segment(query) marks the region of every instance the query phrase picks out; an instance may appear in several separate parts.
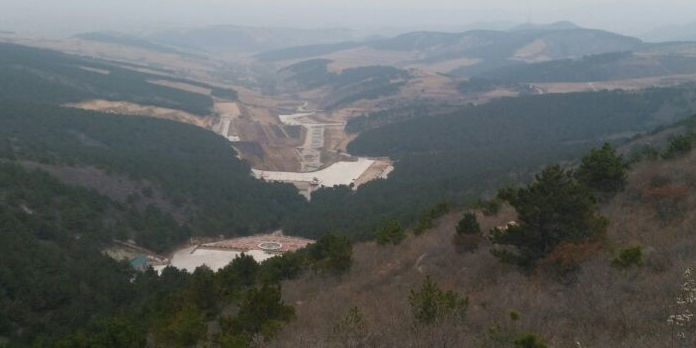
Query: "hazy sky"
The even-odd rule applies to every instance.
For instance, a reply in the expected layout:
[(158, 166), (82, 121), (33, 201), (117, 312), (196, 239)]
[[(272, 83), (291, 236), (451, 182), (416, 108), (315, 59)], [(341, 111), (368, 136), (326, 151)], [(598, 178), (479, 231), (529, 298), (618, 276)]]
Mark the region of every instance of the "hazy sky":
[(330, 27), (348, 27), (362, 29), (372, 29), (384, 27), (403, 27), (411, 29), (452, 29), (463, 28), (472, 23), (505, 21), (518, 22), (548, 22), (566, 19), (584, 26), (600, 28), (631, 34), (637, 34), (659, 26), (696, 22), (696, 0), (403, 0), (0, 0), (0, 29), (63, 36), (78, 32), (103, 29), (133, 31), (162, 26), (199, 26), (223, 24), (269, 26)]

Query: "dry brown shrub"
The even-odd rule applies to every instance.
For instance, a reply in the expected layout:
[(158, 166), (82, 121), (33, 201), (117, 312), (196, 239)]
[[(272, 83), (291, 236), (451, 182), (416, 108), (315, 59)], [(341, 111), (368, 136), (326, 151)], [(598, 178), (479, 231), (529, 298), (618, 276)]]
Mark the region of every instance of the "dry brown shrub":
[(679, 218), (683, 216), (685, 209), (684, 203), (688, 196), (688, 189), (686, 186), (678, 185), (667, 185), (669, 186), (657, 187), (648, 187), (643, 189), (643, 200), (651, 206), (657, 216), (662, 222), (667, 223)]
[(455, 234), (453, 237), (453, 243), (458, 253), (464, 253), (476, 251), (483, 242), (485, 241), (483, 237), (478, 235), (463, 235)]
[(686, 199), (688, 195), (688, 188), (684, 186), (678, 185), (667, 185), (669, 186), (655, 187), (647, 187), (643, 189), (643, 196), (645, 200), (650, 202), (660, 200), (668, 199), (678, 201), (682, 201)]
[(602, 253), (602, 247), (600, 243), (596, 242), (580, 243), (578, 244), (566, 242), (559, 245), (548, 255), (539, 261), (537, 268), (539, 272), (557, 277), (565, 277), (576, 271), (580, 268), (581, 263), (592, 257), (596, 257)]

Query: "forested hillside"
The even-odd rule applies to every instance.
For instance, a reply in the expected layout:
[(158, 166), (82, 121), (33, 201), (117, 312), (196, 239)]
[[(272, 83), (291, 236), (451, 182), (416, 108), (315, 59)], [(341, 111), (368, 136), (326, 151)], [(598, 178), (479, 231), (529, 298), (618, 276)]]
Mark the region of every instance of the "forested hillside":
[[(14, 158), (62, 166), (95, 167), (107, 173), (115, 173), (129, 180), (140, 182), (164, 192), (165, 197), (173, 206), (186, 207), (191, 213), (186, 221), (195, 234), (226, 235), (249, 234), (278, 227), (283, 216), (305, 202), (291, 185), (263, 183), (251, 177), (249, 166), (237, 158), (228, 141), (211, 132), (185, 124), (143, 117), (106, 114), (32, 103), (4, 101), (0, 104), (0, 138), (5, 139)], [(147, 244), (165, 250), (172, 243), (164, 243), (169, 236), (163, 235), (155, 242)], [(145, 193), (129, 192), (131, 201), (135, 204)]]
[[(367, 239), (381, 223), (393, 217), (409, 225), (423, 212), (442, 199), (464, 203), (502, 182), (518, 181), (547, 161), (570, 158), (605, 140), (619, 140), (686, 115), (693, 105), (692, 93), (688, 87), (673, 89), (657, 89), (639, 93), (605, 92), (534, 96), (498, 100), (486, 105), (462, 108), (454, 113), (449, 108), (413, 107), (365, 116), (365, 131), (349, 147), (349, 152), (360, 155), (389, 156), (398, 161), (389, 180), (380, 180), (364, 185), (356, 194), (347, 188), (325, 188), (315, 193), (311, 203), (304, 202), (290, 185), (263, 183), (250, 178), (248, 166), (239, 160), (226, 140), (204, 130), (172, 122), (144, 118), (102, 114), (28, 102), (34, 89), (13, 89), (5, 94), (6, 101), (1, 104), (0, 132), (17, 159), (53, 164), (58, 167), (95, 168), (137, 182), (127, 194), (130, 204), (141, 208), (161, 200), (159, 207), (198, 235), (241, 235), (282, 227), (287, 233), (313, 237), (332, 231)], [(351, 90), (368, 85), (393, 86), (406, 75), (402, 70), (385, 67), (348, 69), (339, 74), (327, 72), (327, 60), (300, 63), (287, 70), (304, 78), (300, 81), (313, 87), (328, 83), (338, 90)], [(28, 56), (27, 65), (57, 69), (68, 59), (58, 53), (4, 45), (13, 54), (2, 57), (9, 62)], [(47, 103), (62, 102), (75, 91), (61, 84), (41, 86), (58, 95), (40, 101)], [(20, 72), (16, 85), (38, 83), (33, 74), (12, 68), (8, 63), (7, 71)], [(107, 79), (115, 72), (105, 75), (68, 66), (65, 71), (82, 71)], [(149, 244), (165, 250), (172, 242)], [(124, 88), (143, 81), (126, 79)], [(167, 240), (168, 236), (156, 236), (153, 240)], [(147, 197), (153, 189), (156, 197)]]
[(155, 51), (167, 53), (176, 53), (174, 54), (182, 53), (181, 49), (177, 49), (170, 46), (154, 43), (138, 37), (123, 34), (108, 32), (89, 32), (75, 35), (74, 37), (82, 40), (100, 42), (145, 49)]
[[(451, 113), (430, 115), (427, 109), (404, 110), (394, 113), (373, 113), (368, 118), (386, 117), (392, 123), (363, 132), (349, 146), (349, 152), (357, 155), (388, 156), (396, 161), (396, 169), (387, 180), (380, 180), (366, 184), (354, 195), (347, 189), (322, 189), (315, 193), (308, 211), (300, 213), (301, 218), (291, 217), (284, 225), (289, 232), (317, 235), (326, 230), (338, 231), (355, 235), (368, 235), (383, 221), (396, 218), (407, 224), (412, 223), (421, 212), (443, 199), (461, 203), (469, 201), (491, 188), (524, 179), (545, 163), (571, 159), (603, 141), (618, 142), (624, 141), (636, 134), (687, 116), (696, 104), (696, 97), (690, 88), (678, 89), (656, 89), (643, 92), (595, 92), (506, 98), (476, 107), (467, 107)], [(401, 115), (406, 120), (398, 122)], [(340, 210), (331, 207), (342, 206)]]
[(506, 67), (485, 72), (479, 75), (486, 78), (498, 79), (509, 82), (579, 82), (602, 81), (687, 74), (696, 73), (696, 58), (692, 57), (667, 54), (663, 55), (641, 55), (629, 52), (618, 52), (584, 57), (576, 60), (569, 59), (539, 63)]
[[(349, 151), (356, 154), (402, 158), (406, 155), (434, 155), (465, 149), (483, 151), (499, 148), (527, 150), (538, 150), (549, 144), (556, 144), (555, 148), (582, 146), (602, 138), (608, 139), (626, 137), (626, 132), (638, 132), (653, 128), (669, 119), (673, 121), (688, 114), (691, 107), (696, 106), (696, 94), (688, 89), (652, 89), (642, 92), (607, 91), (588, 93), (555, 94), (514, 98), (505, 98), (475, 107), (464, 108), (453, 114), (414, 118), (405, 122), (398, 122), (363, 133), (349, 146)], [(663, 108), (671, 108), (676, 107), (674, 112), (662, 115)]]
[[(159, 80), (163, 77), (139, 72), (99, 61), (67, 55), (57, 52), (10, 44), (0, 43), (0, 94), (1, 98), (56, 104), (78, 102), (90, 99), (104, 99), (112, 101), (125, 101), (186, 111), (199, 115), (208, 115), (213, 105), (212, 97), (153, 84), (147, 80)], [(236, 92), (222, 90), (211, 86), (203, 85), (216, 90), (216, 93), (229, 97), (235, 98)], [(181, 79), (172, 80), (201, 85), (198, 83)]]
[(129, 280), (134, 274), (128, 263), (120, 264), (101, 254), (101, 249), (114, 238), (126, 238), (136, 231), (140, 240), (150, 235), (165, 234), (167, 239), (158, 238), (154, 242), (166, 245), (168, 241), (178, 242), (187, 235), (187, 231), (154, 207), (143, 213), (130, 209), (92, 191), (63, 185), (45, 172), (31, 172), (3, 160), (0, 164), (0, 233), (3, 239), (0, 248), (0, 336), (11, 338), (12, 346), (21, 346), (40, 336), (48, 338), (68, 334), (81, 327), (91, 319), (115, 312), (119, 308), (127, 307), (136, 290), (130, 288)]
[[(140, 348), (148, 346), (188, 347), (200, 342), (207, 342), (217, 347), (247, 347), (255, 337), (272, 338), (283, 325), (294, 317), (294, 308), (282, 302), (278, 283), (306, 271), (330, 275), (343, 273), (350, 265), (350, 243), (340, 237), (328, 236), (306, 250), (270, 260), (260, 265), (248, 256), (237, 259), (217, 274), (204, 267), (191, 274), (167, 267), (160, 276), (153, 271), (137, 272), (126, 262), (116, 262), (101, 252), (113, 238), (126, 238), (132, 233), (138, 235), (165, 234), (174, 239), (183, 237), (188, 233), (169, 217), (152, 207), (142, 213), (114, 201), (93, 191), (64, 185), (43, 171), (28, 171), (4, 158), (0, 162), (0, 321), (0, 347), (65, 348)], [(232, 314), (224, 309), (235, 305), (239, 310)]]
[[(92, 191), (66, 186), (41, 171), (31, 172), (9, 162), (14, 154), (5, 147), (0, 168), (0, 231), (8, 237), (1, 247), (0, 337), (17, 347), (187, 347), (204, 344), (211, 347), (321, 347), (359, 342), (369, 346), (435, 345), (444, 346), (524, 347), (523, 343), (561, 345), (579, 341), (578, 333), (593, 332), (593, 336), (582, 336), (582, 344), (614, 346), (618, 342), (670, 342), (672, 329), (686, 334), (679, 340), (694, 340), (688, 330), (665, 321), (691, 308), (679, 301), (682, 272), (692, 262), (683, 225), (690, 222), (692, 176), (687, 169), (693, 163), (693, 121), (676, 125), (684, 134), (673, 137), (663, 149), (652, 149), (628, 176), (625, 159), (607, 145), (584, 156), (577, 171), (550, 165), (532, 181), (517, 188), (501, 190), (498, 197), (510, 203), (494, 211), (484, 210), (459, 221), (459, 214), (449, 215), (411, 236), (395, 222), (381, 227), (374, 241), (352, 247), (346, 239), (328, 234), (306, 250), (256, 264), (251, 257), (240, 257), (216, 274), (203, 267), (191, 274), (167, 268), (160, 277), (150, 270), (140, 274), (96, 251), (113, 236), (150, 219)], [(531, 265), (501, 256), (501, 226), (512, 220), (528, 237), (506, 241), (520, 250), (540, 250)], [(555, 231), (557, 239), (532, 238), (544, 229)], [(570, 309), (577, 315), (573, 321), (562, 320)], [(447, 208), (437, 207), (432, 216), (442, 216)], [(684, 281), (691, 284), (694, 276), (687, 273)], [(611, 293), (612, 306), (602, 304)], [(655, 292), (654, 284), (661, 284), (663, 291)], [(654, 238), (656, 229), (662, 231), (661, 238)], [(635, 211), (642, 213), (636, 222)]]

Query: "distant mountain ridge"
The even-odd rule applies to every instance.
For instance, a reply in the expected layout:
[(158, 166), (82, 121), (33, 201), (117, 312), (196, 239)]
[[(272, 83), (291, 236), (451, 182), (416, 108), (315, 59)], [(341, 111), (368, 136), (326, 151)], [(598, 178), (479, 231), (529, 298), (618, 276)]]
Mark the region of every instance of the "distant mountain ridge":
[(316, 29), (309, 29), (274, 27), (252, 27), (224, 25), (192, 28), (171, 28), (155, 30), (138, 34), (129, 34), (107, 31), (81, 33), (73, 36), (78, 39), (114, 43), (160, 51), (172, 50), (176, 51), (187, 50), (197, 50), (220, 53), (254, 53), (297, 46), (327, 44), (353, 40), (356, 35), (351, 29), (336, 28)]
[(596, 81), (606, 81), (664, 77), (682, 79), (696, 73), (696, 42), (665, 42), (663, 43), (645, 43), (636, 49), (584, 56), (576, 59), (562, 59), (501, 67), (475, 74), (475, 76), (515, 83), (591, 82)]
[(329, 109), (363, 99), (376, 99), (382, 96), (392, 95), (397, 93), (402, 85), (406, 83), (410, 77), (408, 72), (394, 67), (384, 66), (369, 66), (346, 69), (339, 73), (330, 72), (326, 68), (332, 61), (323, 59), (317, 59), (298, 63), (285, 68), (280, 71), (280, 75), (283, 80), (283, 84), (289, 86), (287, 90), (303, 90), (329, 86), (332, 92), (320, 103), (321, 108)]
[(181, 47), (196, 48), (211, 51), (242, 52), (257, 52), (303, 45), (334, 43), (353, 39), (353, 30), (338, 28), (332, 29), (305, 29), (270, 27), (215, 26), (189, 29), (168, 29), (155, 31), (144, 35), (144, 39), (158, 43)]
[(631, 52), (618, 52), (587, 56), (580, 59), (567, 59), (523, 65), (516, 65), (493, 70), (482, 73), (480, 77), (518, 83), (561, 82), (584, 82), (617, 80), (664, 76), (683, 75), (696, 73), (696, 57), (683, 56), (667, 54), (659, 55), (636, 54)]
[(132, 47), (167, 53), (182, 53), (180, 50), (170, 46), (158, 44), (135, 36), (113, 32), (90, 32), (74, 35), (73, 38), (84, 40), (111, 44), (115, 44)]
[[(430, 65), (453, 61), (452, 66), (446, 73), (468, 76), (497, 68), (522, 64), (563, 59), (576, 59), (585, 56), (615, 52), (632, 51), (643, 47), (647, 44), (639, 39), (601, 30), (581, 28), (570, 22), (557, 22), (545, 25), (525, 24), (506, 31), (494, 30), (472, 30), (459, 33), (422, 31), (407, 33), (391, 38), (359, 43), (351, 42), (338, 43), (320, 46), (304, 46), (264, 52), (256, 56), (261, 60), (268, 62), (280, 62), (288, 60), (312, 59), (319, 58), (334, 59), (331, 55), (355, 55), (355, 60), (370, 49), (373, 56), (380, 57), (382, 51), (390, 51), (389, 57), (404, 55), (402, 59), (396, 58), (382, 64), (400, 67), (408, 67), (412, 65)], [(456, 61), (466, 61), (460, 64)]]
[(545, 24), (527, 23), (519, 25), (510, 29), (510, 31), (531, 30), (560, 30), (579, 29), (583, 28), (569, 21), (558, 21), (553, 23)]
[(290, 61), (290, 63), (318, 58), (335, 60), (331, 55), (340, 55), (352, 60), (351, 67), (359, 67), (364, 53), (372, 56), (364, 65), (386, 65), (404, 69), (413, 66), (446, 65), (436, 71), (456, 75), (469, 76), (496, 69), (516, 65), (566, 59), (577, 59), (586, 56), (616, 52), (633, 51), (648, 45), (640, 39), (601, 30), (583, 28), (569, 21), (561, 21), (547, 24), (526, 23), (502, 30), (469, 30), (461, 32), (415, 31), (388, 38), (372, 37), (368, 40), (361, 40), (356, 32), (343, 28), (323, 29), (272, 28), (233, 26), (217, 26), (194, 28), (170, 28), (133, 35), (109, 32), (84, 33), (74, 36), (79, 39), (124, 45), (162, 52), (177, 53), (197, 51), (218, 54), (239, 54), (256, 53), (256, 58), (262, 62), (271, 63)]
[[(518, 58), (530, 57), (543, 51), (550, 55), (551, 59), (626, 50), (641, 46), (643, 42), (638, 39), (600, 30), (590, 29), (561, 29), (559, 30), (518, 30), (507, 32), (487, 30), (475, 30), (462, 33), (442, 33), (424, 32), (404, 34), (392, 39), (375, 43), (371, 46), (380, 49), (402, 50), (425, 49), (432, 49), (431, 55), (450, 53), (466, 54), (471, 57), (488, 57), (495, 56), (502, 58), (507, 55), (513, 58), (519, 51)], [(529, 46), (535, 44), (539, 40), (545, 40), (544, 47), (537, 52), (519, 52)]]

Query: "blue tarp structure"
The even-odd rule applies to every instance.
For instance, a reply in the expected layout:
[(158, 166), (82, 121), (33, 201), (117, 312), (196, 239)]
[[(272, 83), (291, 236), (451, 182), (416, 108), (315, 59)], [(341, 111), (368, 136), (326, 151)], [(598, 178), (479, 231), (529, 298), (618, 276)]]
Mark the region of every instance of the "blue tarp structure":
[(148, 259), (146, 256), (142, 255), (135, 258), (130, 261), (131, 266), (136, 269), (139, 270), (144, 270), (148, 265)]

